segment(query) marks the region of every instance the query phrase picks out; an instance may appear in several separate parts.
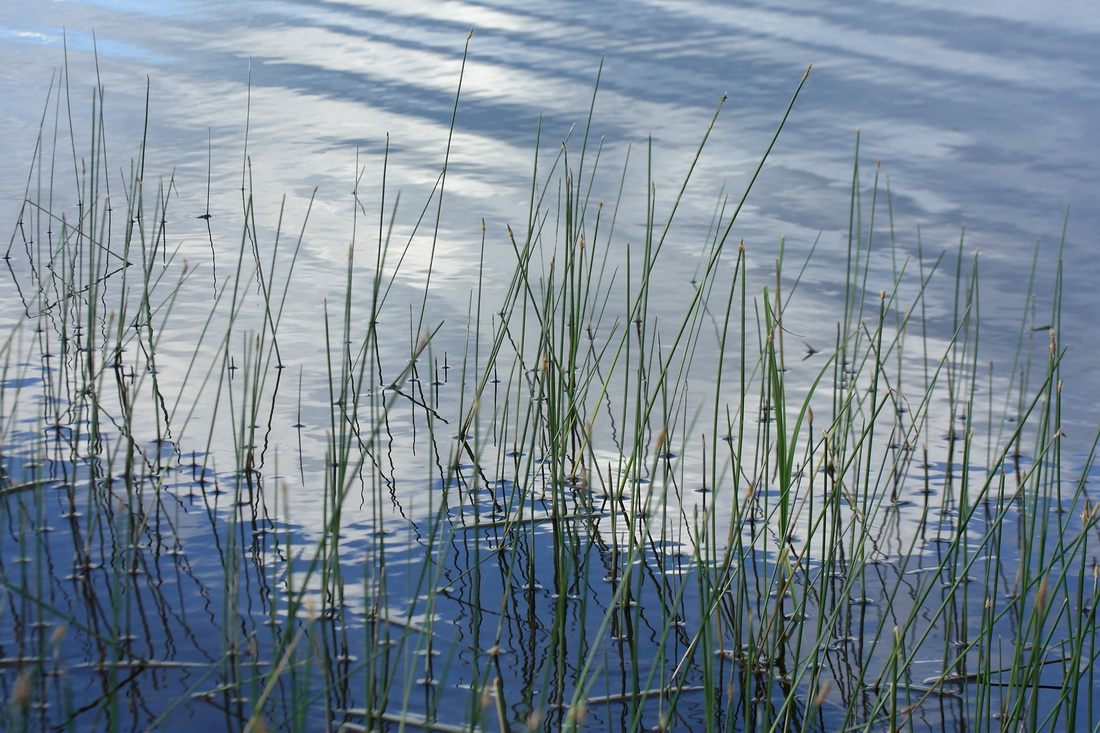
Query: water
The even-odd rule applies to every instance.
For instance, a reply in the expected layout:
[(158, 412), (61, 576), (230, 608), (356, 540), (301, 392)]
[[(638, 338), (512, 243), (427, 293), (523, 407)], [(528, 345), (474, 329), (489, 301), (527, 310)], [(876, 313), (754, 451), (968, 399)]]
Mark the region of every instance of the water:
[[(918, 224), (925, 248), (937, 252), (954, 244), (967, 224), (966, 251), (982, 251), (986, 313), (1016, 311), (1014, 298), (1037, 238), (1046, 264), (1056, 251), (1065, 207), (1069, 205), (1066, 330), (1079, 345), (1095, 343), (1090, 285), (1097, 277), (1095, 261), (1082, 253), (1098, 230), (1096, 169), (1100, 154), (1090, 131), (1098, 103), (1092, 72), (1098, 13), (1084, 3), (1065, 2), (1039, 11), (1029, 5), (876, 3), (868, 8), (821, 10), (798, 3), (743, 4), (731, 10), (711, 3), (632, 3), (628, 6), (407, 5), (397, 13), (386, 4), (246, 3), (227, 10), (216, 3), (30, 3), (8, 10), (0, 23), (5, 45), (5, 202), (11, 220), (51, 71), (61, 64), (62, 35), (67, 34), (78, 96), (92, 85), (90, 48), (97, 44), (118, 155), (129, 156), (147, 76), (152, 82), (153, 170), (195, 177), (190, 196), (205, 175), (207, 138), (213, 143), (216, 182), (230, 188), (240, 169), (249, 76), (252, 84), (250, 147), (259, 203), (273, 207), (285, 193), (291, 211), (300, 211), (314, 185), (329, 217), (314, 216), (309, 238), (310, 266), (340, 259), (347, 235), (341, 221), (358, 146), (363, 166), (373, 171), (388, 132), (394, 154), (389, 174), (407, 201), (421, 202), (442, 164), (464, 33), (475, 27), (451, 169), (448, 239), (455, 244), (435, 263), (445, 282), (469, 283), (469, 227), (483, 216), (496, 234), (523, 209), (538, 115), (543, 115), (543, 143), (550, 149), (584, 118), (601, 57), (605, 65), (592, 135), (605, 137), (608, 175), (622, 165), (626, 146), (652, 138), (659, 194), (667, 201), (721, 95), (729, 95), (682, 221), (708, 222), (718, 190), (741, 191), (802, 71), (814, 63), (811, 79), (736, 232), (768, 268), (780, 234), (797, 257), (821, 231), (826, 254), (841, 246), (847, 229), (850, 170), (857, 127), (865, 169), (880, 159), (892, 185), (894, 224), (902, 253), (915, 254)], [(1100, 388), (1086, 358), (1070, 353), (1071, 385), (1088, 395)]]
[[(157, 347), (164, 393), (186, 382), (182, 367), (241, 241), (241, 181), (253, 192), (261, 257), (269, 257), (281, 205), (285, 211), (281, 252), (296, 238), (317, 186), (281, 331), (282, 371), (269, 370), (260, 394), (282, 394), (257, 434), (207, 438), (214, 409), (243, 411), (250, 392), (224, 389), (185, 420), (182, 407), (168, 442), (155, 445), (155, 417), (137, 414), (151, 493), (123, 502), (109, 490), (121, 458), (66, 467), (72, 445), (51, 445), (48, 471), (39, 461), (39, 434), (8, 431), (4, 451), (11, 483), (46, 478), (51, 500), (44, 516), (7, 511), (8, 588), (17, 568), (80, 568), (73, 537), (100, 538), (111, 551), (90, 563), (120, 569), (130, 586), (104, 571), (91, 584), (51, 586), (49, 608), (20, 599), (4, 657), (25, 660), (54, 645), (44, 635), (64, 617), (83, 618), (93, 631), (70, 627), (60, 664), (78, 688), (103, 689), (65, 708), (63, 692), (47, 692), (34, 720), (83, 728), (149, 726), (173, 704), (188, 721), (240, 727), (270, 670), (294, 633), (289, 604), (332, 510), (324, 490), (331, 396), (321, 359), (323, 302), (341, 303), (357, 171), (363, 171), (362, 230), (377, 231), (378, 189), (387, 144), (388, 208), (401, 191), (394, 241), (408, 237), (444, 163), (465, 35), (473, 28), (435, 249), (423, 224), (394, 280), (393, 313), (378, 348), (391, 380), (416, 345), (423, 280), (433, 277), (423, 319), (441, 330), (418, 368), (420, 399), (398, 402), (341, 529), (348, 582), (310, 576), (310, 603), (327, 610), (338, 587), (340, 617), (314, 619), (309, 638), (317, 654), (280, 677), (275, 708), (305, 729), (324, 726), (287, 703), (326, 674), (329, 693), (311, 701), (309, 715), (341, 720), (365, 702), (364, 638), (385, 650), (387, 629), (407, 670), (395, 680), (439, 676), (444, 685), (411, 685), (406, 709), (461, 723), (480, 698), (453, 689), (491, 689), (497, 675), (513, 723), (538, 711), (556, 726), (585, 652), (559, 639), (561, 619), (579, 636), (647, 640), (599, 663), (616, 674), (597, 678), (590, 700), (647, 687), (631, 676), (686, 654), (703, 605), (690, 584), (673, 611), (652, 604), (678, 595), (679, 585), (644, 597), (639, 611), (605, 614), (630, 535), (603, 497), (571, 499), (568, 543), (587, 548), (560, 588), (549, 565), (547, 525), (533, 522), (513, 537), (499, 527), (452, 529), (525, 512), (542, 518), (554, 509), (538, 496), (514, 499), (529, 476), (562, 479), (522, 450), (500, 485), (447, 508), (447, 539), (436, 536), (444, 485), (478, 484), (467, 455), (455, 480), (445, 466), (458, 426), (433, 420), (417, 401), (452, 416), (465, 391), (456, 376), (465, 348), (471, 288), (484, 266), (485, 301), (494, 305), (514, 267), (505, 227), (525, 228), (536, 140), (544, 173), (565, 138), (575, 165), (597, 74), (600, 78), (587, 156), (603, 138), (596, 196), (612, 204), (629, 153), (628, 194), (617, 209), (615, 248), (643, 242), (644, 180), (650, 155), (659, 211), (667, 211), (716, 106), (728, 96), (679, 212), (651, 306), (660, 319), (684, 307), (720, 192), (741, 195), (807, 65), (814, 68), (731, 236), (747, 244), (751, 294), (770, 284), (782, 236), (789, 277), (819, 239), (786, 325), (790, 341), (828, 350), (842, 308), (853, 156), (857, 127), (866, 218), (875, 160), (889, 178), (896, 249), (891, 253), (881, 189), (868, 291), (890, 290), (896, 265), (921, 250), (926, 260), (957, 245), (965, 222), (965, 255), (981, 250), (981, 363), (995, 362), (996, 378), (981, 380), (980, 403), (1004, 404), (1036, 238), (1040, 240), (1034, 325), (1045, 325), (1065, 207), (1070, 204), (1062, 314), (1065, 464), (1079, 471), (1094, 431), (1100, 382), (1092, 365), (1097, 264), (1088, 249), (1099, 230), (1100, 146), (1092, 134), (1100, 94), (1093, 78), (1100, 13), (1087, 3), (875, 3), (857, 10), (797, 2), (724, 5), (700, 2), (583, 4), (389, 3), (25, 3), (0, 10), (2, 219), (16, 221), (49, 83), (66, 39), (77, 141), (87, 141), (95, 70), (106, 87), (107, 149), (115, 201), (139, 140), (150, 83), (147, 170), (169, 192), (168, 241), (195, 270), (173, 310), (178, 325)], [(923, 500), (916, 469), (902, 494), (912, 504), (886, 516), (873, 551), (895, 563), (881, 576), (830, 587), (836, 597), (875, 598), (879, 605), (853, 605), (833, 629), (832, 680), (860, 683), (870, 637), (889, 636), (896, 612), (882, 603), (898, 584), (939, 573), (939, 532), (950, 537), (957, 506)], [(642, 481), (626, 500), (657, 484), (675, 489), (667, 504), (686, 507), (699, 469), (657, 482), (659, 460), (624, 467), (612, 442), (594, 454), (609, 472)], [(673, 522), (651, 530), (651, 565), (675, 580), (696, 544)], [(963, 536), (975, 566), (955, 558), (943, 582), (977, 574), (988, 584), (985, 519)], [(951, 276), (926, 303), (931, 342), (944, 344), (953, 331)], [(247, 344), (205, 344), (201, 361), (247, 369)], [(4, 385), (44, 391), (46, 406), (72, 401), (62, 378), (32, 377)], [(607, 703), (590, 703), (590, 725), (631, 727), (630, 715)], [(677, 724), (696, 728), (708, 711), (704, 695), (689, 691)], [(165, 661), (129, 679), (125, 666), (78, 667), (106, 657)], [(225, 461), (254, 444), (262, 471), (244, 480)], [(933, 634), (947, 643), (974, 606), (964, 597)], [(930, 486), (955, 501), (944, 456), (931, 458)], [(12, 325), (23, 311), (7, 283), (0, 321)], [(693, 373), (690, 413), (718, 366)], [(792, 393), (821, 366), (790, 363)], [(953, 418), (934, 409), (925, 433), (947, 434)], [(10, 280), (26, 298), (27, 264), (16, 256)], [(913, 591), (907, 604), (931, 614), (941, 599)], [(694, 667), (679, 680), (691, 690), (716, 676)], [(59, 189), (62, 208), (74, 216), (76, 192), (68, 182)], [(223, 576), (242, 559), (240, 590), (228, 591)], [(64, 524), (70, 501), (85, 507), (86, 523)], [(724, 660), (716, 677), (752, 687)], [(922, 722), (966, 718), (950, 704)], [(374, 383), (364, 403), (376, 412), (386, 394)], [(146, 646), (98, 645), (95, 639), (131, 637)], [(504, 374), (496, 399), (505, 404), (516, 378)], [(775, 547), (758, 564), (775, 582)], [(72, 356), (55, 374), (80, 374), (80, 356)], [(661, 715), (656, 697), (642, 717), (655, 726)], [(781, 682), (760, 684), (753, 694), (779, 695)], [(372, 255), (359, 252), (362, 288)], [(425, 666), (438, 650), (447, 674)], [(15, 672), (3, 678), (8, 700), (17, 686)], [(391, 609), (371, 608), (378, 598), (396, 599)], [(478, 257), (484, 218), (487, 258)], [(72, 528), (29, 535), (22, 528)], [(492, 422), (504, 445), (509, 427)]]

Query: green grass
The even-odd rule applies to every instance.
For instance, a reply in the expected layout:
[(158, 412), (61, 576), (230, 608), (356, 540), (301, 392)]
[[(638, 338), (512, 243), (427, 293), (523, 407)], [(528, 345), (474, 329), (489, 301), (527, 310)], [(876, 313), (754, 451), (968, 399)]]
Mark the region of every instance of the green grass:
[[(719, 110), (685, 168), (680, 190), (658, 196), (650, 149), (609, 177), (591, 122), (560, 146), (535, 140), (526, 219), (476, 232), (478, 270), (463, 313), (441, 304), (432, 277), (405, 274), (414, 252), (433, 262), (445, 224), (446, 159), (432, 195), (408, 219), (382, 170), (356, 165), (346, 268), (326, 281), (305, 250), (312, 207), (264, 221), (251, 194), (253, 172), (245, 150), (240, 211), (233, 224), (182, 215), (202, 245), (172, 243), (181, 181), (146, 175), (144, 143), (122, 170), (107, 154), (101, 91), (86, 121), (66, 93), (52, 92), (7, 261), (25, 311), (0, 344), (1, 683), (8, 729), (29, 729), (462, 730), (1059, 730), (1096, 729), (1097, 510), (1087, 492), (1096, 440), (1083, 460), (1063, 455), (1059, 276), (1050, 286), (1050, 318), (1029, 315), (1040, 285), (1034, 277), (1020, 300), (1020, 343), (1007, 376), (983, 367), (980, 258), (968, 256), (964, 237), (950, 253), (908, 256), (893, 229), (890, 191), (854, 164), (847, 250), (791, 263), (778, 237), (763, 281), (751, 248), (736, 239), (738, 217), (808, 78), (802, 78), (743, 194), (718, 198), (708, 231), (676, 217)], [(804, 277), (825, 267), (844, 297), (823, 303)], [(670, 285), (668, 261), (699, 251), (692, 282)], [(811, 332), (828, 308), (836, 330)]]

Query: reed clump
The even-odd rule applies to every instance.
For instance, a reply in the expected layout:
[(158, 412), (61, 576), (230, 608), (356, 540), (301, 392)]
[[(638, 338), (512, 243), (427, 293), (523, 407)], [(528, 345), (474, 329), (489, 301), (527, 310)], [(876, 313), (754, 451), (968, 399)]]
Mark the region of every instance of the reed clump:
[[(247, 164), (233, 240), (206, 211), (190, 221), (201, 245), (173, 240), (174, 177), (154, 184), (139, 152), (121, 177), (104, 146), (102, 95), (97, 93), (82, 156), (44, 122), (23, 208), (5, 257), (21, 303), (0, 344), (1, 687), (10, 729), (192, 729), (199, 724), (246, 730), (902, 730), (1070, 730), (1096, 727), (1097, 506), (1086, 491), (1096, 440), (1081, 460), (1063, 452), (1059, 277), (1051, 286), (1049, 320), (1028, 320), (1035, 286), (1021, 297), (1021, 343), (1007, 377), (982, 368), (979, 261), (960, 243), (946, 255), (909, 254), (874, 223), (887, 195), (854, 164), (849, 240), (830, 334), (805, 337), (807, 273), (823, 265), (817, 253), (791, 267), (782, 241), (767, 286), (761, 287), (736, 226), (749, 193), (719, 200), (691, 282), (670, 297), (664, 281), (682, 197), (711, 130), (707, 128), (676, 194), (658, 200), (650, 169), (639, 186), (623, 169), (618, 190), (594, 191), (600, 150), (585, 130), (548, 155), (536, 140), (526, 220), (474, 233), (478, 270), (463, 312), (440, 314), (431, 273), (404, 274), (411, 252), (436, 251), (448, 163), (424, 206), (406, 223), (382, 171), (357, 168), (346, 268), (326, 282), (304, 247), (310, 210), (265, 221), (257, 215)], [(948, 294), (950, 323), (928, 318), (925, 303)], [(645, 215), (635, 227), (615, 218), (636, 197)], [(760, 173), (799, 95), (796, 90), (755, 172)], [(53, 96), (55, 120), (77, 115), (67, 96)], [(871, 263), (882, 247), (894, 254), (890, 273)], [(502, 246), (511, 258), (500, 279)]]

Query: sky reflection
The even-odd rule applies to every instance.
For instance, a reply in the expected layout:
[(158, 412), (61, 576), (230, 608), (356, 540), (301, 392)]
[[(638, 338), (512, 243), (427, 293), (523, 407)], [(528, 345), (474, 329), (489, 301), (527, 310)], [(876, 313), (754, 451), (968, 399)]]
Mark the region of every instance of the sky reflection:
[[(739, 4), (667, 1), (545, 4), (541, 3), (389, 2), (32, 2), (0, 11), (0, 84), (9, 103), (0, 115), (0, 161), (19, 174), (0, 181), (1, 209), (10, 221), (17, 212), (50, 76), (62, 62), (60, 28), (66, 28), (74, 99), (86, 99), (94, 79), (92, 32), (107, 93), (111, 165), (126, 168), (144, 119), (146, 82), (150, 83), (150, 171), (176, 180), (171, 234), (186, 259), (200, 263), (210, 248), (204, 221), (207, 170), (212, 169), (212, 226), (220, 241), (235, 241), (242, 177), (252, 180), (261, 227), (270, 236), (282, 211), (295, 234), (319, 186), (303, 241), (304, 303), (339, 294), (351, 235), (352, 189), (359, 178), (364, 227), (373, 232), (401, 194), (392, 242), (408, 249), (399, 282), (413, 293), (433, 267), (433, 298), (450, 322), (466, 322), (484, 218), (490, 283), (503, 279), (513, 266), (504, 226), (525, 224), (537, 138), (541, 186), (567, 137), (571, 165), (578, 163), (583, 130), (602, 58), (587, 162), (603, 139), (593, 203), (616, 201), (621, 179), (626, 181), (612, 246), (618, 254), (642, 241), (647, 175), (654, 179), (659, 213), (668, 211), (722, 94), (729, 95), (669, 237), (668, 293), (686, 293), (720, 196), (739, 197), (804, 70), (812, 62), (815, 70), (734, 231), (734, 241), (744, 238), (758, 282), (768, 283), (781, 236), (790, 262), (800, 262), (816, 241), (823, 267), (808, 271), (801, 287), (810, 305), (795, 316), (800, 334), (830, 331), (839, 287), (833, 268), (846, 248), (853, 149), (859, 127), (863, 187), (868, 193), (875, 160), (882, 160), (880, 186), (889, 181), (896, 252), (888, 252), (885, 228), (873, 257), (875, 281), (888, 288), (897, 263), (956, 247), (966, 223), (965, 252), (982, 251), (986, 340), (1000, 362), (1009, 360), (1020, 318), (1019, 294), (1036, 238), (1042, 239), (1041, 275), (1050, 278), (1065, 205), (1070, 202), (1065, 330), (1084, 346), (1067, 361), (1068, 382), (1088, 396), (1100, 392), (1087, 352), (1098, 339), (1094, 285), (1100, 271), (1090, 247), (1099, 230), (1100, 150), (1092, 132), (1100, 101), (1093, 74), (1100, 19), (1090, 3), (921, 3), (881, 0), (856, 9), (794, 1)], [(444, 165), (465, 36), (474, 28), (450, 156), (439, 234), (415, 227)], [(950, 313), (950, 294), (940, 293), (927, 304), (933, 319)], [(304, 328), (318, 319), (313, 311), (287, 320)], [(379, 197), (384, 165), (389, 198)]]

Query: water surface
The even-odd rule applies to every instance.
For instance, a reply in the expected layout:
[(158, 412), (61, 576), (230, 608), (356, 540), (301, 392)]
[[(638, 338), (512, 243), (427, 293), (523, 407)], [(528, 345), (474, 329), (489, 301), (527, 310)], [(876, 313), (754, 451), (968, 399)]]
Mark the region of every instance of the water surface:
[[(980, 250), (982, 360), (997, 365), (978, 393), (1004, 404), (1021, 323), (1044, 327), (1067, 204), (1062, 338), (1071, 348), (1064, 365), (1066, 464), (1078, 469), (1093, 433), (1100, 385), (1090, 356), (1100, 334), (1095, 318), (1097, 266), (1089, 248), (1099, 232), (1100, 148), (1091, 132), (1100, 106), (1094, 72), (1100, 13), (1087, 4), (873, 2), (857, 8), (820, 8), (810, 3), (609, 2), (605, 3), (391, 3), (29, 2), (0, 11), (2, 71), (0, 214), (15, 226), (51, 78), (74, 99), (73, 138), (88, 140), (95, 79), (103, 83), (112, 201), (121, 198), (148, 108), (147, 192), (157, 183), (169, 200), (168, 240), (195, 272), (174, 309), (180, 325), (158, 348), (166, 391), (183, 378), (180, 369), (241, 241), (241, 187), (253, 192), (262, 257), (271, 255), (280, 208), (285, 212), (281, 247), (296, 239), (316, 187), (280, 346), (292, 397), (278, 402), (260, 450), (264, 472), (288, 486), (285, 495), (270, 485), (252, 526), (203, 483), (208, 475), (243, 486), (219, 466), (228, 437), (206, 455), (202, 420), (218, 403), (208, 400), (193, 421), (195, 441), (144, 447), (174, 472), (155, 529), (170, 541), (151, 554), (159, 558), (182, 546), (194, 564), (167, 582), (159, 567), (141, 574), (160, 621), (145, 657), (211, 663), (224, 653), (216, 644), (190, 643), (176, 656), (176, 636), (241, 641), (287, 610), (282, 582), (252, 575), (242, 603), (265, 599), (237, 640), (217, 577), (243, 546), (261, 558), (276, 532), (304, 546), (321, 541), (328, 505), (317, 485), (329, 462), (325, 429), (332, 397), (322, 363), (324, 306), (342, 300), (357, 176), (366, 202), (355, 225), (373, 233), (400, 191), (395, 240), (409, 235), (443, 168), (467, 33), (472, 29), (437, 236), (421, 229), (396, 277), (394, 302), (413, 304), (387, 323), (381, 352), (399, 363), (416, 347), (423, 283), (432, 272), (424, 322), (443, 325), (417, 378), (434, 386), (439, 405), (459, 402), (461, 389), (438, 363), (458, 363), (466, 347), (472, 287), (481, 277), (487, 303), (502, 292), (515, 260), (504, 227), (526, 227), (536, 146), (542, 184), (563, 140), (575, 165), (598, 76), (587, 161), (603, 140), (593, 196), (611, 205), (626, 167), (627, 192), (616, 209), (615, 260), (644, 240), (645, 180), (650, 169), (660, 212), (667, 210), (718, 105), (727, 98), (680, 209), (652, 304), (658, 320), (684, 306), (715, 209), (724, 193), (739, 198), (807, 66), (814, 68), (731, 236), (746, 243), (753, 293), (770, 284), (782, 237), (788, 278), (818, 241), (786, 325), (793, 339), (829, 348), (842, 306), (857, 129), (863, 230), (868, 226), (875, 161), (881, 161), (869, 293), (890, 290), (898, 263), (957, 249), (965, 223), (964, 260)], [(443, 553), (426, 533), (450, 476), (443, 465), (452, 434), (426, 436), (427, 414), (412, 408), (389, 416), (390, 449), (377, 459), (379, 482), (400, 499), (349, 520), (344, 546), (348, 562), (371, 566), (389, 547), (393, 598), (432, 596), (416, 581), (425, 552), (440, 552), (438, 584), (457, 599), (462, 631), (444, 645), (463, 672), (476, 669), (505, 627), (508, 648), (522, 651), (501, 673), (509, 685), (532, 682), (546, 647), (525, 645), (525, 633), (550, 639), (557, 631), (513, 621), (550, 615), (557, 599), (535, 593), (511, 595), (467, 574), (504, 540), (488, 533)], [(574, 596), (607, 604), (604, 575), (614, 576), (616, 549), (600, 546), (575, 573)], [(876, 550), (888, 558), (904, 555), (926, 506), (914, 492)], [(950, 276), (926, 300), (930, 342), (943, 345), (952, 335), (955, 280)], [(331, 629), (331, 639), (363, 633), (377, 577), (346, 584), (341, 602), (357, 620)], [(30, 476), (39, 444), (34, 431), (9, 433), (8, 472)], [(495, 516), (513, 484), (503, 483), (448, 519), (459, 525)], [(199, 618), (177, 619), (160, 587), (207, 599)], [(671, 576), (690, 541), (658, 532), (660, 568)], [(66, 535), (40, 553), (13, 538), (21, 557), (67, 564), (72, 542)], [(844, 649), (846, 638), (863, 639), (867, 616), (861, 612), (837, 633), (838, 653), (856, 670), (862, 655)], [(601, 516), (586, 541), (600, 543), (624, 531), (594, 506), (573, 507)], [(62, 498), (73, 485), (106, 481), (94, 466), (48, 485)], [(654, 654), (684, 653), (686, 637), (658, 643), (663, 620), (651, 610)], [(120, 510), (93, 532), (133, 546)], [(16, 256), (5, 292), (24, 296), (29, 266)], [(133, 721), (146, 726), (161, 714), (150, 684)], [(1035, 316), (1021, 302), (1039, 240)], [(524, 565), (544, 552), (539, 529), (514, 551)], [(58, 206), (75, 215), (76, 187), (58, 174)], [(19, 297), (5, 295), (0, 322), (12, 324), (27, 311)], [(946, 458), (931, 463), (933, 489), (951, 494)], [(183, 667), (166, 698), (204, 687)], [(199, 552), (214, 527), (241, 547)], [(406, 627), (435, 618), (419, 601), (404, 609)], [(928, 434), (947, 434), (957, 416), (935, 413)], [(502, 627), (482, 620), (483, 612), (513, 603)], [(816, 370), (813, 360), (791, 365), (792, 385)], [(537, 476), (540, 456), (509, 456)], [(623, 677), (653, 661), (649, 657), (621, 663)], [(933, 536), (917, 553), (920, 563), (937, 556)], [(626, 473), (613, 451), (602, 446), (598, 458)], [(692, 382), (706, 384), (724, 364), (710, 364)], [(72, 397), (61, 390), (44, 399), (44, 411)], [(507, 562), (486, 563), (508, 588)], [(872, 624), (888, 624), (889, 612), (871, 609)], [(384, 160), (389, 198), (378, 200)], [(225, 354), (211, 346), (204, 354), (215, 364)], [(538, 706), (513, 700), (517, 716)], [(45, 117), (70, 124), (51, 104)], [(230, 349), (244, 368), (245, 345)], [(286, 577), (306, 571), (292, 559)], [(693, 474), (678, 477), (687, 496)], [(440, 705), (425, 692), (425, 712)], [(594, 634), (592, 616), (577, 626)], [(81, 596), (57, 593), (75, 607)], [(549, 511), (535, 498), (528, 510)]]

